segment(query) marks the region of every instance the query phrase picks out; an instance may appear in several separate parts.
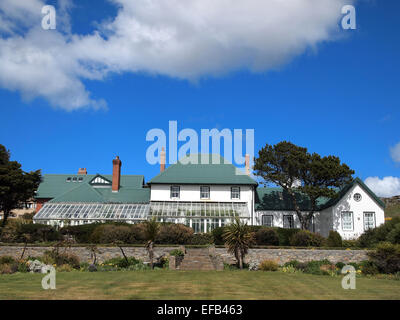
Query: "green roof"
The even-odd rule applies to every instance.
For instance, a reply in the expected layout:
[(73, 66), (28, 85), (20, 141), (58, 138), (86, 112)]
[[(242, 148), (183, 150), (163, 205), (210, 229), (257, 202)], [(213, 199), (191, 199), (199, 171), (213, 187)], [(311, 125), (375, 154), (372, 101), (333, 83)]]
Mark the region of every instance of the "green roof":
[[(112, 175), (89, 175), (45, 174), (40, 184), (35, 197), (40, 198), (52, 199), (51, 202), (95, 202), (138, 203), (149, 202), (150, 196), (150, 189), (143, 188), (144, 182), (144, 176), (140, 175), (122, 175), (120, 181), (120, 188), (118, 192), (112, 192), (111, 187), (97, 188), (89, 183), (97, 176), (103, 177), (105, 180), (112, 181)], [(73, 182), (74, 177), (83, 179), (80, 181)], [(71, 182), (67, 182), (67, 178), (71, 178)]]
[[(293, 211), (294, 209), (291, 198), (288, 193), (281, 188), (257, 188), (256, 199), (256, 210), (282, 210)], [(384, 209), (385, 205), (382, 200), (378, 197), (363, 183), (361, 179), (356, 178), (338, 192), (336, 197), (331, 199), (322, 197), (317, 200), (317, 210), (322, 210), (333, 206), (339, 202), (343, 197), (355, 184), (358, 184)], [(311, 211), (311, 203), (309, 198), (305, 195), (299, 192), (295, 195), (300, 208), (303, 211)]]
[[(149, 181), (149, 184), (216, 184), (257, 185), (257, 182), (251, 178), (242, 171), (230, 163), (224, 163), (226, 162), (224, 158), (217, 154), (195, 154), (190, 156), (195, 158), (198, 163), (188, 163), (189, 156), (186, 156), (175, 164), (170, 165), (166, 170)], [(205, 163), (204, 159), (209, 161)]]
[[(37, 198), (54, 198), (62, 194), (75, 188), (84, 183), (88, 183), (97, 176), (103, 177), (107, 180), (112, 181), (112, 175), (85, 175), (63, 174), (45, 174), (43, 177), (35, 196)], [(121, 187), (142, 188), (144, 184), (144, 175), (121, 175), (120, 184)], [(82, 178), (82, 182), (67, 182), (67, 178)]]

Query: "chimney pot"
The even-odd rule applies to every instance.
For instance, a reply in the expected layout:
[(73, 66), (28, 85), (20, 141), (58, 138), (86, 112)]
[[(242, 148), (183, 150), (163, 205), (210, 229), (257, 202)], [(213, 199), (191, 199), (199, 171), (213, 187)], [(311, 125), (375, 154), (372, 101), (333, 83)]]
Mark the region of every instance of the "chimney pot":
[(79, 168), (78, 173), (78, 175), (87, 175), (87, 169), (85, 168)]
[(116, 157), (113, 161), (113, 167), (112, 186), (112, 192), (118, 192), (120, 187), (120, 181), (121, 169), (122, 163), (118, 156), (116, 156)]
[(163, 146), (162, 149), (160, 153), (160, 172), (163, 172), (165, 170), (166, 158), (165, 148)]
[(250, 175), (250, 158), (249, 154), (246, 154), (245, 157), (245, 166), (246, 174), (249, 175)]

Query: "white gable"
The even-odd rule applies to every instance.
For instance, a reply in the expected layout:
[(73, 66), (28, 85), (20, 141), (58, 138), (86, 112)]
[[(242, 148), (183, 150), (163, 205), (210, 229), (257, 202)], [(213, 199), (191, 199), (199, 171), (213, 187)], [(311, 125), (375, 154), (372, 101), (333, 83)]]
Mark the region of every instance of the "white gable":
[(111, 183), (107, 180), (100, 176), (98, 176), (96, 177), (92, 180), (90, 184), (103, 185), (111, 185)]

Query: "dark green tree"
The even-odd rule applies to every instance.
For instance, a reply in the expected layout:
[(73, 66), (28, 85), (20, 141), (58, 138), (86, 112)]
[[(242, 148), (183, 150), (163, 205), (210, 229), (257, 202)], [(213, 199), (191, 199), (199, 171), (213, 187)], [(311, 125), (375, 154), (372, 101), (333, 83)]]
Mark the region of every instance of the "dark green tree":
[(29, 172), (24, 172), (21, 168), (21, 164), (16, 161), (10, 161), (10, 152), (2, 145), (0, 145), (0, 209), (3, 213), (3, 220), (2, 225), (5, 225), (11, 211), (12, 210), (19, 207), (21, 203), (25, 202), (29, 199), (33, 197), (35, 192), (38, 187), (41, 180), (41, 174), (40, 170)]
[[(302, 229), (308, 229), (311, 220), (318, 208), (317, 204), (320, 197), (334, 198), (338, 193), (337, 191), (352, 181), (352, 175), (355, 173), (346, 164), (342, 164), (338, 157), (332, 156), (322, 157), (315, 153), (312, 154), (308, 153), (307, 148), (301, 147), (286, 141), (273, 145), (267, 145), (259, 151), (259, 157), (255, 159), (254, 164), (255, 175), (261, 177), (264, 184), (273, 183), (281, 187), (289, 195), (294, 209), (300, 222)], [(305, 195), (309, 201), (311, 207), (305, 212), (301, 210), (299, 199)]]

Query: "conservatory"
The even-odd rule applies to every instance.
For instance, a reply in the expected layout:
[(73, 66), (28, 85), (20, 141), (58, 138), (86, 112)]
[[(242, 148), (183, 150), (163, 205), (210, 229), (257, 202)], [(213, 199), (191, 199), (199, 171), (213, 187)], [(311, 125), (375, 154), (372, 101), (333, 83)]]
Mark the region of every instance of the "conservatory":
[(118, 203), (46, 203), (34, 218), (35, 223), (39, 223), (62, 226), (67, 222), (71, 225), (77, 225), (98, 222), (114, 221), (132, 223), (138, 223), (154, 217), (158, 222), (166, 222), (181, 223), (193, 228), (195, 232), (207, 232), (217, 227), (230, 223), (235, 217), (239, 217), (243, 221), (249, 222), (250, 218), (250, 214), (246, 203), (234, 202), (184, 202), (162, 201), (153, 201), (149, 203), (122, 204)]

